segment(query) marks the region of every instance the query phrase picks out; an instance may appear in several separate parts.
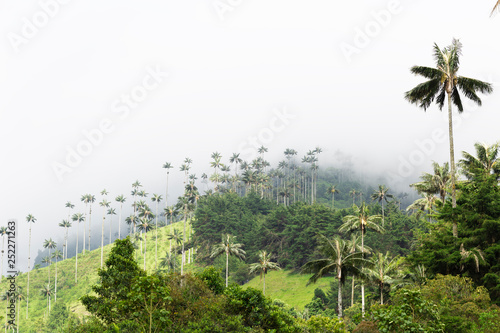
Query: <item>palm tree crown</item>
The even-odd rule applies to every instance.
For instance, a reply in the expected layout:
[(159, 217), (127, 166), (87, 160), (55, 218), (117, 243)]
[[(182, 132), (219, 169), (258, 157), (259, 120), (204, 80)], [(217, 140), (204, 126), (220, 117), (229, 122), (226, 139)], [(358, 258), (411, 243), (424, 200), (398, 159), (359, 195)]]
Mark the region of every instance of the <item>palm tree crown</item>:
[(235, 256), (241, 259), (245, 259), (245, 251), (242, 249), (243, 245), (239, 243), (236, 243), (236, 236), (231, 235), (227, 234), (222, 236), (222, 241), (213, 247), (212, 254), (211, 252), (211, 257), (216, 257), (224, 253), (226, 254), (226, 288), (228, 285), (228, 260), (230, 255)]

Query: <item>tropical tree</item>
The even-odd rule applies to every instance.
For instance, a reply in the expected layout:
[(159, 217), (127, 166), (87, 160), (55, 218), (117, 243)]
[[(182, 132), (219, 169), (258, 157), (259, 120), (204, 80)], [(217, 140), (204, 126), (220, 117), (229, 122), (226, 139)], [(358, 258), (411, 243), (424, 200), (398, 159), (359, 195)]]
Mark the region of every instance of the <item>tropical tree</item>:
[[(67, 259), (67, 244), (68, 228), (71, 227), (71, 223), (69, 226), (61, 225), (61, 223), (60, 222), (59, 226), (64, 227), (66, 232), (65, 245), (64, 243), (63, 254), (64, 259)], [(71, 214), (71, 209), (75, 208), (74, 207), (74, 203), (73, 205), (69, 200), (67, 203), (66, 201), (65, 207), (68, 208), (68, 217), (66, 221), (69, 223)], [(64, 219), (62, 224), (65, 224), (64, 221), (65, 223)]]
[(116, 201), (120, 203), (119, 219), (118, 226), (119, 226), (118, 231), (118, 238), (121, 239), (121, 221), (123, 204), (126, 200), (127, 199), (123, 196), (125, 195), (120, 195), (116, 197), (115, 200)]
[(103, 261), (103, 256), (104, 238), (104, 226), (106, 214), (106, 208), (109, 208), (110, 203), (105, 199), (103, 199), (99, 204), (103, 209), (102, 229), (101, 236), (101, 269), (102, 267), (104, 262)]
[(167, 239), (170, 241), (169, 252), (172, 252), (172, 241), (174, 242), (174, 246), (178, 246), (182, 245), (183, 236), (182, 232), (177, 229), (172, 229), (171, 233), (167, 235)]
[[(456, 208), (456, 191), (455, 186), (456, 182), (454, 152), (452, 112), (452, 103), (456, 106), (459, 113), (463, 112), (463, 106), (459, 90), (468, 98), (481, 107), (481, 99), (478, 97), (477, 92), (486, 93), (491, 93), (493, 89), (491, 84), (478, 80), (458, 75), (459, 65), (459, 59), (461, 54), (462, 46), (458, 39), (453, 39), (452, 44), (442, 49), (440, 49), (436, 43), (433, 48), (434, 58), (436, 62), (436, 68), (420, 66), (413, 66), (410, 71), (416, 75), (420, 75), (429, 80), (416, 86), (416, 87), (405, 93), (405, 97), (409, 102), (417, 105), (425, 110), (430, 106), (435, 99), (441, 111), (447, 98), (448, 108), (448, 125), (450, 152), (452, 208)], [(453, 221), (453, 235), (458, 238), (458, 231), (456, 221)]]
[(48, 285), (44, 285), (40, 290), (40, 294), (45, 297), (47, 298), (47, 317), (50, 312), (51, 306), (51, 297), (53, 292), (51, 287), (50, 284), (46, 284)]
[[(364, 251), (364, 253), (369, 254), (371, 250), (369, 247), (365, 246), (362, 249), (360, 243), (361, 239), (360, 234), (356, 232), (351, 234), (351, 238), (349, 243), (350, 247), (350, 253), (360, 252)], [(351, 297), (351, 306), (355, 305), (354, 304), (354, 299), (355, 281), (355, 277), (353, 274), (352, 278)]]
[[(363, 203), (359, 207), (355, 205), (353, 207), (354, 211), (354, 215), (348, 215), (343, 218), (343, 223), (339, 230), (341, 232), (347, 232), (351, 231), (360, 230), (361, 236), (361, 251), (363, 258), (365, 253), (364, 240), (364, 236), (367, 230), (370, 229), (380, 233), (384, 232), (384, 228), (379, 224), (382, 218), (380, 215), (369, 215), (369, 211), (367, 206)], [(364, 282), (361, 285), (362, 309), (362, 313), (364, 317), (365, 310), (364, 284)]]
[(309, 279), (308, 284), (314, 283), (320, 278), (330, 273), (334, 273), (338, 281), (338, 315), (340, 319), (343, 315), (342, 290), (347, 274), (358, 275), (362, 274), (360, 268), (369, 264), (364, 258), (362, 252), (351, 252), (351, 246), (350, 242), (342, 239), (339, 236), (329, 239), (322, 235), (319, 235), (318, 248), (323, 257), (318, 259), (307, 262), (301, 269), (301, 273), (314, 273)]
[(3, 279), (3, 264), (4, 246), (5, 237), (8, 233), (8, 231), (7, 227), (0, 227), (0, 235), (2, 238), (2, 242), (1, 257), (1, 261), (0, 276), (0, 280)]
[[(90, 251), (91, 247), (91, 223), (92, 209), (92, 205), (95, 201), (96, 199), (94, 195), (90, 195), (89, 193), (88, 197), (89, 205), (89, 212), (88, 231), (88, 251)], [(83, 253), (85, 254), (85, 245)], [(85, 243), (85, 240), (84, 241)]]
[(146, 270), (146, 266), (147, 248), (147, 232), (151, 230), (153, 227), (152, 220), (146, 217), (141, 217), (143, 218), (140, 218), (138, 227), (139, 231), (144, 232), (145, 245), (144, 248), (144, 270)]
[(250, 270), (250, 274), (252, 274), (257, 271), (259, 270), (261, 281), (263, 277), (263, 293), (265, 296), (265, 276), (269, 270), (277, 270), (281, 269), (279, 266), (279, 264), (271, 261), (272, 255), (267, 253), (268, 252), (264, 250), (260, 250), (258, 255), (259, 259), (258, 262), (254, 263), (249, 266)]
[(57, 249), (56, 249), (52, 255), (52, 258), (55, 259), (55, 297), (55, 302), (57, 302), (57, 280), (58, 276), (57, 271), (57, 263), (59, 259), (63, 258), (62, 253), (62, 252)]
[(486, 145), (488, 144), (478, 142), (474, 145), (476, 152), (476, 157), (464, 151), (462, 152), (463, 158), (458, 163), (464, 174), (469, 180), (479, 173), (484, 174), (491, 174), (495, 175), (498, 181), (500, 177), (499, 142), (492, 145)]
[(375, 190), (373, 194), (372, 192), (371, 198), (372, 200), (376, 200), (381, 204), (382, 210), (382, 226), (384, 226), (384, 201), (388, 203), (388, 198), (393, 198), (393, 195), (389, 193), (389, 188), (388, 188), (383, 185), (379, 185), (378, 190)]
[(29, 242), (28, 261), (28, 269), (27, 288), (27, 304), (26, 315), (26, 319), (28, 319), (29, 315), (29, 290), (30, 280), (31, 260), (30, 256), (31, 236), (31, 228), (32, 224), (36, 222), (36, 218), (31, 214), (29, 214), (26, 218), (27, 223), (28, 221), (29, 227)]
[(129, 226), (129, 235), (132, 234), (132, 230), (136, 231), (135, 230), (136, 226), (139, 220), (139, 216), (138, 218), (137, 216), (133, 214), (131, 215), (125, 219), (126, 222)]
[(474, 247), (473, 249), (469, 250), (465, 250), (463, 243), (462, 242), (460, 246), (461, 264), (460, 271), (464, 271), (464, 262), (470, 258), (474, 259), (476, 272), (479, 272), (480, 267), (480, 263), (486, 263), (485, 256), (484, 252), (478, 247)]
[(380, 304), (384, 304), (383, 292), (384, 286), (392, 284), (397, 281), (401, 278), (403, 274), (401, 268), (402, 263), (402, 259), (398, 256), (391, 258), (388, 251), (385, 255), (379, 252), (377, 252), (371, 259), (371, 267), (367, 268), (366, 272), (368, 279), (379, 287), (380, 295)]
[(71, 226), (69, 219), (68, 220), (64, 220), (58, 224), (60, 225), (58, 226), (65, 228), (65, 235), (63, 247), (63, 259), (67, 259), (67, 247), (68, 231)]
[(77, 281), (78, 259), (79, 231), (79, 226), (80, 222), (84, 221), (85, 219), (84, 215), (81, 213), (76, 213), (72, 215), (72, 220), (77, 223), (77, 237), (76, 242), (75, 261), (75, 284)]
[(349, 193), (349, 197), (350, 195), (353, 199), (353, 205), (355, 205), (355, 199), (358, 193), (359, 192), (354, 189), (352, 189)]
[(416, 200), (410, 205), (407, 207), (407, 211), (413, 211), (418, 219), (422, 213), (426, 213), (428, 217), (429, 222), (431, 222), (431, 214), (435, 213), (434, 208), (443, 202), (433, 194), (425, 194), (424, 197)]
[[(45, 240), (43, 246), (43, 247), (48, 249), (49, 251), (48, 257), (50, 262), (51, 254), (51, 250), (55, 248), (56, 248), (57, 245), (55, 241), (50, 238), (49, 240)], [(48, 282), (50, 285), (50, 266), (48, 269)]]
[(221, 243), (215, 245), (212, 250), (211, 257), (213, 258), (225, 253), (226, 255), (226, 288), (228, 285), (229, 256), (235, 256), (241, 259), (245, 259), (245, 252), (242, 248), (244, 244), (236, 243), (236, 236), (231, 235), (227, 234), (226, 235), (222, 235), (222, 239)]
[(423, 173), (420, 178), (422, 181), (409, 185), (416, 189), (418, 193), (423, 194), (439, 194), (440, 198), (443, 203), (445, 202), (446, 194), (450, 184), (451, 180), (451, 175), (449, 169), (449, 165), (446, 161), (441, 167), (438, 163), (434, 162), (432, 163), (433, 169), (433, 174), (427, 173)]
[(153, 197), (150, 199), (154, 202), (156, 202), (155, 219), (155, 270), (157, 267), (157, 258), (158, 240), (158, 205), (160, 201), (161, 203), (162, 197), (161, 195), (153, 194)]
[(165, 256), (166, 257), (160, 258), (160, 260), (159, 267), (163, 268), (167, 268), (167, 270), (169, 273), (172, 269), (173, 272), (175, 272), (175, 268), (178, 267), (178, 263), (177, 259), (173, 253), (169, 251), (166, 251)]
[(339, 193), (339, 191), (336, 187), (335, 185), (331, 185), (328, 189), (328, 193), (332, 195), (332, 208), (333, 210), (334, 206), (335, 193)]
[(113, 215), (116, 215), (116, 211), (115, 208), (109, 208), (107, 211), (107, 215), (110, 215), (109, 222), (109, 244), (113, 243), (112, 242), (112, 219)]
[(172, 164), (168, 162), (166, 162), (163, 164), (163, 168), (166, 169), (167, 178), (166, 185), (166, 189), (165, 204), (165, 208), (169, 207), (168, 206), (168, 181), (170, 169), (173, 168)]

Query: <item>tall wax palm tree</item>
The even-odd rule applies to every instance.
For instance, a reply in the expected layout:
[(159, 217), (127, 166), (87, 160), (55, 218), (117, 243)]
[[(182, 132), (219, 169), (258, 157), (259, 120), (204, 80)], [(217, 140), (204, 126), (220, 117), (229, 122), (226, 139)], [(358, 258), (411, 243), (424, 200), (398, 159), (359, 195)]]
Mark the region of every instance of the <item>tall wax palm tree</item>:
[(234, 171), (234, 176), (232, 179), (232, 181), (233, 191), (238, 192), (237, 189), (236, 183), (238, 180), (238, 163), (239, 165), (242, 161), (242, 159), (240, 157), (240, 153), (233, 153), (229, 160), (230, 163), (234, 163), (235, 165)]
[[(0, 300), (5, 301), (7, 301), (7, 304), (10, 304), (10, 301), (12, 294), (9, 290), (7, 290), (2, 294), (0, 296)], [(10, 308), (6, 307), (7, 308), (6, 313), (6, 318), (8, 318), (9, 309)], [(7, 326), (5, 326), (5, 332), (7, 332)]]
[(144, 248), (144, 270), (146, 270), (147, 247), (147, 232), (151, 230), (154, 226), (152, 223), (151, 219), (150, 219), (146, 217), (142, 217), (141, 219), (140, 217), (139, 226), (138, 224), (139, 231), (144, 232), (145, 245)]
[(115, 200), (116, 201), (120, 203), (119, 219), (118, 226), (118, 238), (121, 239), (121, 221), (123, 204), (126, 200), (127, 199), (123, 196), (125, 195), (120, 195), (116, 197)]
[(52, 255), (52, 258), (55, 259), (55, 295), (55, 302), (57, 302), (57, 280), (58, 276), (57, 271), (57, 261), (62, 258), (63, 258), (62, 253), (62, 252), (57, 249), (56, 249)]
[(47, 298), (47, 317), (50, 312), (51, 308), (51, 297), (53, 292), (51, 287), (50, 284), (46, 284), (48, 285), (44, 285), (40, 290), (40, 294)]
[(381, 204), (382, 210), (382, 226), (384, 226), (384, 219), (385, 221), (384, 212), (384, 201), (388, 203), (388, 198), (393, 198), (393, 195), (389, 193), (389, 188), (388, 188), (383, 185), (379, 185), (378, 190), (375, 190), (373, 194), (372, 192), (371, 198), (372, 200), (376, 200)]
[(107, 211), (107, 215), (110, 215), (109, 222), (109, 243), (107, 244), (111, 244), (112, 242), (112, 219), (113, 215), (117, 215), (116, 214), (115, 208), (109, 208)]
[(31, 260), (30, 256), (31, 238), (31, 225), (36, 222), (36, 218), (31, 214), (29, 214), (26, 218), (27, 223), (28, 221), (29, 227), (29, 242), (28, 261), (28, 269), (27, 288), (27, 304), (26, 315), (26, 319), (28, 319), (29, 315), (29, 290), (30, 280)]
[(166, 189), (165, 204), (165, 208), (168, 207), (168, 181), (170, 169), (174, 168), (173, 167), (171, 163), (167, 162), (166, 161), (163, 165), (163, 168), (166, 169), (166, 176), (167, 174), (166, 180), (167, 178), (166, 185)]
[(161, 258), (160, 259), (159, 267), (163, 268), (166, 267), (169, 273), (172, 270), (175, 274), (175, 269), (178, 265), (178, 262), (174, 254), (168, 251), (165, 253), (165, 257)]
[[(66, 228), (66, 239), (63, 250), (63, 255), (64, 259), (67, 259), (67, 241), (68, 227), (63, 225), (59, 224), (59, 226)], [(74, 207), (74, 203), (73, 205), (69, 200), (67, 203), (66, 201), (65, 207), (68, 208), (68, 217), (66, 221), (70, 222), (71, 211)], [(64, 225), (64, 221), (63, 219), (63, 223)], [(71, 226), (70, 224), (69, 228)]]
[(0, 276), (0, 280), (3, 279), (3, 264), (4, 246), (5, 237), (8, 233), (8, 231), (7, 227), (1, 227), (0, 230), (0, 235), (2, 238), (2, 242), (1, 257), (1, 261)]
[[(49, 239), (44, 241), (43, 247), (46, 248), (48, 248), (49, 252), (48, 257), (50, 261), (51, 255), (51, 250), (55, 248), (56, 248), (57, 244), (52, 238)], [(50, 267), (49, 265), (48, 274), (48, 282), (50, 285)]]
[[(416, 86), (416, 87), (405, 93), (405, 97), (409, 102), (417, 105), (425, 110), (430, 106), (435, 99), (441, 111), (446, 99), (448, 107), (448, 123), (450, 154), (450, 160), (452, 207), (456, 208), (456, 191), (455, 186), (456, 182), (455, 169), (452, 112), (452, 103), (456, 106), (459, 113), (463, 112), (463, 106), (459, 90), (468, 98), (480, 106), (482, 103), (476, 92), (487, 93), (491, 93), (493, 89), (491, 84), (478, 80), (458, 75), (462, 45), (457, 39), (453, 39), (452, 44), (442, 49), (440, 49), (436, 43), (433, 48), (434, 58), (436, 62), (436, 68), (420, 66), (413, 66), (410, 71), (416, 75), (420, 75), (429, 80)], [(453, 235), (458, 238), (458, 230), (456, 220), (453, 223)]]
[(301, 269), (301, 273), (313, 273), (307, 284), (314, 283), (320, 278), (330, 273), (334, 273), (338, 281), (338, 315), (341, 319), (343, 315), (342, 290), (347, 274), (359, 275), (361, 271), (359, 267), (367, 266), (367, 262), (364, 258), (362, 252), (351, 252), (351, 246), (348, 241), (343, 240), (339, 236), (335, 236), (333, 239), (329, 239), (322, 235), (319, 235), (319, 252), (322, 254), (323, 258), (307, 262)]
[(161, 201), (162, 200), (162, 196), (161, 195), (153, 194), (153, 197), (150, 199), (154, 202), (156, 202), (155, 219), (155, 271), (157, 267), (157, 262), (158, 234), (158, 205)]
[(182, 245), (183, 234), (177, 229), (173, 229), (170, 234), (167, 235), (167, 239), (169, 239), (170, 243), (169, 252), (172, 252), (172, 241), (174, 241), (174, 246), (178, 246)]
[(245, 259), (245, 251), (242, 249), (243, 245), (239, 243), (236, 243), (236, 236), (232, 236), (228, 234), (222, 236), (222, 241), (213, 247), (211, 257), (216, 257), (222, 254), (226, 254), (226, 288), (228, 285), (228, 274), (229, 256), (235, 256), (241, 259)]
[[(95, 201), (96, 199), (94, 195), (89, 195), (89, 212), (88, 231), (88, 251), (90, 251), (91, 247), (91, 223), (92, 209), (92, 205)], [(85, 246), (84, 249), (83, 253), (85, 253)]]
[(86, 219), (82, 213), (75, 213), (74, 215), (73, 213), (72, 219), (75, 223), (76, 221), (77, 231), (76, 245), (75, 258), (75, 284), (77, 281), (78, 261), (78, 255), (79, 235), (79, 224)]
[(433, 167), (433, 174), (428, 173), (424, 173), (419, 177), (422, 181), (409, 185), (416, 189), (419, 194), (431, 195), (434, 194), (439, 194), (440, 198), (443, 203), (445, 202), (446, 194), (450, 184), (451, 180), (451, 175), (449, 169), (449, 164), (446, 162), (441, 166), (437, 163), (433, 161), (432, 165)]
[(67, 259), (67, 247), (68, 233), (69, 229), (71, 226), (69, 219), (67, 220), (63, 220), (60, 224), (59, 222), (59, 226), (65, 228), (65, 235), (63, 247), (63, 259)]
[(389, 285), (402, 278), (403, 273), (400, 268), (402, 264), (402, 259), (398, 256), (391, 258), (388, 251), (385, 255), (379, 252), (377, 252), (371, 259), (372, 266), (367, 269), (367, 273), (368, 279), (375, 283), (379, 287), (380, 295), (380, 304), (384, 305), (383, 290), (385, 285)]
[(476, 152), (476, 157), (466, 152), (462, 152), (463, 158), (458, 163), (467, 179), (472, 179), (473, 176), (479, 173), (488, 175), (491, 174), (496, 175), (497, 181), (500, 177), (499, 142), (492, 145), (488, 145), (480, 142), (474, 144)]
[(111, 204), (105, 199), (103, 199), (99, 204), (103, 209), (102, 229), (101, 236), (101, 269), (103, 266), (103, 256), (104, 238), (103, 240), (104, 234), (104, 226), (106, 214), (106, 208), (109, 208), (109, 204)]
[(82, 195), (80, 200), (84, 203), (85, 203), (85, 211), (84, 209), (85, 218), (83, 219), (84, 223), (83, 232), (83, 249), (82, 253), (86, 253), (85, 252), (86, 245), (85, 247), (86, 241), (86, 225), (87, 215), (87, 211), (89, 200), (89, 194), (85, 194), (83, 195)]
[(136, 182), (133, 183), (132, 186), (133, 189), (131, 193), (134, 198), (133, 206), (134, 210), (134, 216), (136, 216), (136, 202), (137, 196), (139, 193), (139, 188), (143, 186), (142, 185), (137, 179)]
[(252, 274), (257, 271), (259, 270), (261, 281), (263, 277), (263, 293), (265, 296), (265, 276), (268, 270), (277, 270), (281, 269), (279, 266), (279, 264), (271, 261), (272, 255), (267, 253), (268, 252), (264, 250), (260, 250), (258, 254), (259, 258), (258, 262), (254, 263), (249, 266), (250, 270), (250, 274)]
[(332, 195), (332, 209), (334, 209), (334, 205), (335, 193), (339, 193), (339, 191), (336, 187), (335, 185), (331, 185), (328, 189), (328, 193)]
[[(384, 232), (384, 228), (379, 224), (382, 218), (380, 215), (369, 215), (369, 211), (367, 206), (363, 202), (359, 207), (355, 205), (353, 206), (354, 210), (354, 215), (348, 215), (343, 218), (343, 223), (339, 230), (341, 232), (345, 232), (357, 230), (360, 230), (361, 236), (361, 252), (364, 258), (365, 249), (364, 244), (364, 236), (367, 230), (370, 229), (380, 233)], [(365, 308), (364, 285), (362, 282), (361, 286), (362, 306), (362, 314), (364, 317)]]
[(132, 214), (133, 215), (131, 215), (125, 219), (126, 222), (129, 226), (129, 235), (133, 234), (132, 233), (132, 228), (134, 231), (139, 219), (137, 216)]

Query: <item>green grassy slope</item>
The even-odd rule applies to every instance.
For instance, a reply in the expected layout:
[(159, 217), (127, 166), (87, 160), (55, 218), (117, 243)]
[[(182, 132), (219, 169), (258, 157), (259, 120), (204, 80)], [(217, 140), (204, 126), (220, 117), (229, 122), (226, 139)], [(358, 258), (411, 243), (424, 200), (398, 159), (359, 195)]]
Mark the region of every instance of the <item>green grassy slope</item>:
[[(101, 249), (99, 248), (83, 254), (79, 252), (78, 259), (78, 281), (75, 283), (75, 257), (57, 262), (57, 301), (68, 305), (72, 311), (79, 315), (87, 313), (79, 301), (80, 297), (91, 292), (91, 286), (98, 281), (97, 271), (101, 266)], [(26, 319), (26, 299), (22, 300), (18, 306), (20, 325), (20, 332), (24, 332), (27, 322), (35, 322), (45, 317), (47, 308), (47, 298), (39, 293), (42, 287), (48, 283), (49, 266), (30, 271), (30, 279), (29, 320)], [(183, 223), (179, 222), (171, 225), (158, 229), (158, 264), (169, 248), (170, 241), (166, 238), (173, 228), (182, 231)], [(148, 232), (147, 243), (146, 270), (151, 273), (155, 266), (155, 231)], [(51, 306), (55, 305), (56, 299), (54, 282), (56, 265), (54, 262), (50, 267), (50, 279), (53, 294), (51, 298)], [(22, 289), (22, 293), (26, 296), (27, 288), (27, 273), (23, 273), (17, 277), (17, 283)], [(0, 300), (0, 307), (0, 316), (6, 317), (7, 300)], [(4, 277), (0, 284), (0, 294), (4, 295), (8, 287), (8, 280)], [(104, 246), (104, 260), (106, 259), (113, 244)], [(143, 254), (137, 253), (139, 267), (143, 268)], [(193, 265), (189, 265), (185, 268), (188, 270)], [(188, 233), (190, 229), (188, 224)]]
[[(278, 299), (295, 308), (302, 311), (307, 303), (311, 302), (315, 289), (319, 288), (325, 291), (330, 289), (330, 283), (335, 279), (332, 277), (327, 277), (319, 279), (317, 283), (306, 286), (308, 280), (311, 275), (307, 274), (303, 275), (299, 274), (293, 274), (289, 271), (279, 270), (281, 271), (271, 271), (266, 276), (266, 296), (267, 296), (273, 299)], [(252, 287), (262, 291), (263, 286), (263, 282), (258, 275), (256, 277), (247, 283), (244, 287)]]

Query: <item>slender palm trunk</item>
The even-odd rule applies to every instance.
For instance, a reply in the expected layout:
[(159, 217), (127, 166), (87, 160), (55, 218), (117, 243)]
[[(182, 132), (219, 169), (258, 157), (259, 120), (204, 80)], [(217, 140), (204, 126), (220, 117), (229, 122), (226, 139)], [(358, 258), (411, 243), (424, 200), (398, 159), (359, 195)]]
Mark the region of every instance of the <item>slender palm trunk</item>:
[(383, 217), (382, 222), (382, 227), (384, 227), (384, 218), (385, 220), (384, 213), (384, 204), (383, 199), (381, 203), (382, 209), (382, 219)]
[(63, 252), (63, 260), (66, 259), (67, 259), (67, 250), (68, 244), (67, 246), (68, 234), (69, 230), (67, 226), (66, 227), (65, 243), (65, 255)]
[(383, 283), (381, 283), (380, 286), (380, 293), (381, 305), (385, 304), (384, 303), (383, 296)]
[(144, 270), (146, 270), (146, 263), (147, 247), (147, 231), (145, 231), (144, 236), (145, 240), (144, 251)]
[[(89, 220), (88, 238), (88, 251), (90, 251), (91, 247), (91, 217), (92, 209), (92, 205), (90, 205)], [(101, 266), (102, 268), (102, 265)]]
[(121, 239), (121, 224), (122, 208), (123, 204), (121, 204), (120, 207), (119, 219), (119, 223), (118, 238)]
[[(104, 229), (105, 215), (103, 217), (102, 224), (101, 241), (101, 269), (103, 266), (103, 241)], [(105, 214), (105, 210), (104, 212), (103, 210), (103, 214)]]
[[(451, 94), (451, 90), (448, 94), (448, 109), (449, 131), (450, 155), (450, 170), (451, 174), (452, 192), (452, 208), (456, 208), (456, 190), (455, 186), (456, 182), (455, 175), (454, 147), (453, 136), (453, 124), (452, 115)], [(458, 230), (457, 223), (453, 216), (453, 235), (456, 239), (458, 236)]]
[(85, 214), (84, 224), (83, 233), (83, 245), (82, 254), (85, 254), (86, 246), (86, 234), (87, 216), (87, 205), (86, 203)]
[(187, 213), (187, 207), (185, 204), (184, 209), (184, 214), (183, 233), (182, 250), (181, 269), (181, 274), (182, 276), (184, 271), (185, 255), (185, 245), (186, 231)]
[[(362, 306), (362, 316), (364, 319), (365, 311), (365, 302), (364, 283), (362, 280), (361, 287)], [(361, 234), (362, 252), (362, 257), (364, 260), (364, 254), (365, 256), (364, 249), (364, 227), (362, 224), (361, 230)]]
[(77, 237), (76, 242), (75, 261), (75, 283), (77, 283), (77, 277), (78, 259), (78, 255), (79, 231), (79, 221), (75, 221), (77, 222)]
[(343, 314), (342, 312), (343, 308), (342, 301), (342, 289), (341, 276), (342, 272), (340, 268), (338, 274), (338, 317), (341, 318), (342, 318)]
[(265, 297), (265, 278), (266, 272), (265, 274), (265, 270), (264, 268), (263, 281), (263, 294)]
[(229, 246), (226, 250), (226, 289), (228, 286), (228, 269), (229, 253)]
[(29, 293), (30, 275), (30, 269), (31, 271), (30, 262), (30, 256), (31, 238), (31, 223), (30, 221), (29, 234), (29, 244), (28, 263), (28, 270), (27, 289), (27, 304), (26, 315), (26, 319), (28, 319), (29, 301)]
[(110, 215), (109, 230), (109, 243), (107, 244), (111, 244), (112, 242), (112, 215)]
[(157, 260), (158, 236), (158, 202), (157, 200), (156, 207), (155, 225), (155, 271), (157, 268)]
[[(48, 282), (50, 286), (50, 270), (51, 262), (49, 262), (48, 265)], [(49, 260), (50, 258), (50, 247), (49, 249)]]
[(56, 261), (55, 276), (55, 302), (57, 302), (57, 259), (56, 257)]

